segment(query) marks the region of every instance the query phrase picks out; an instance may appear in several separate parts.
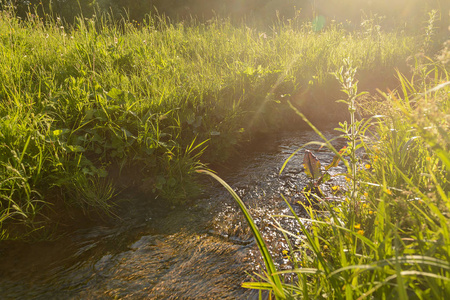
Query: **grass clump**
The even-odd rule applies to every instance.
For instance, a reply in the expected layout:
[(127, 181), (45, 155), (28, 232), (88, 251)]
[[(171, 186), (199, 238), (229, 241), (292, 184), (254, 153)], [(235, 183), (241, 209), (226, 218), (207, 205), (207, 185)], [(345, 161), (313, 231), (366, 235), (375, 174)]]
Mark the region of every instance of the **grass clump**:
[(386, 73), (416, 50), (415, 38), (381, 30), (376, 34), (366, 34), (367, 26), (360, 30), (349, 32), (340, 23), (315, 33), (310, 25), (293, 22), (279, 22), (266, 31), (231, 25), (228, 20), (216, 19), (201, 24), (196, 21), (173, 23), (162, 17), (149, 17), (141, 24), (124, 19), (118, 21), (105, 14), (91, 19), (78, 18), (73, 25), (67, 25), (59, 19), (45, 18), (29, 13), (26, 19), (19, 19), (5, 5), (0, 14), (0, 137), (0, 231), (12, 238), (20, 237), (45, 225), (63, 210), (79, 209), (86, 211), (110, 212), (113, 205), (111, 199), (122, 188), (119, 183), (125, 177), (129, 179), (123, 186), (137, 186), (160, 196), (158, 200), (179, 206), (198, 191), (193, 177), (194, 171), (201, 166), (200, 157), (208, 145), (204, 161), (225, 160), (239, 142), (247, 139), (257, 131), (265, 132), (277, 129), (293, 120), (287, 100), (305, 108), (309, 116), (318, 120), (337, 117), (335, 106), (323, 96), (334, 91), (333, 86), (324, 91), (331, 78), (329, 72), (339, 66), (343, 58), (350, 56), (361, 71)]

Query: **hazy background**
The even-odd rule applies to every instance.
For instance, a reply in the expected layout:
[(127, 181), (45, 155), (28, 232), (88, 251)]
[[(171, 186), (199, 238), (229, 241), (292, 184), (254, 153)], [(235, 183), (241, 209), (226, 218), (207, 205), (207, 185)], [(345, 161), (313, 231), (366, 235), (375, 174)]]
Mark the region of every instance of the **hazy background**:
[(437, 27), (446, 31), (449, 24), (450, 1), (446, 0), (77, 0), (0, 0), (3, 7), (7, 4), (14, 4), (17, 15), (23, 18), (30, 12), (39, 14), (46, 13), (62, 18), (69, 23), (73, 22), (74, 18), (82, 13), (83, 17), (90, 17), (97, 12), (110, 12), (116, 19), (120, 19), (124, 16), (137, 22), (141, 21), (149, 14), (156, 14), (163, 15), (175, 21), (180, 21), (194, 18), (200, 21), (205, 21), (213, 17), (228, 17), (235, 22), (241, 22), (245, 20), (259, 26), (270, 25), (278, 19), (286, 20), (291, 19), (297, 14), (301, 20), (312, 20), (319, 16), (327, 25), (333, 21), (344, 22), (348, 25), (360, 23), (362, 18), (370, 18), (376, 16), (386, 17), (383, 21), (384, 29), (402, 26), (406, 28), (423, 28), (427, 19), (427, 13), (432, 9), (438, 9), (440, 13)]

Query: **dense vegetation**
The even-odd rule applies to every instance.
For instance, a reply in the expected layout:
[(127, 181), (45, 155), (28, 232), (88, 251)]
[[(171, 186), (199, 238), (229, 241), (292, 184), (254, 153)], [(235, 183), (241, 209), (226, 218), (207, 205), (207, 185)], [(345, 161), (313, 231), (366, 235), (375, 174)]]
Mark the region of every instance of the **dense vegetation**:
[(199, 156), (208, 144), (207, 162), (225, 159), (236, 144), (256, 131), (272, 131), (292, 119), (285, 117), (293, 111), (287, 106), (287, 100), (303, 106), (316, 120), (340, 117), (333, 102), (327, 97), (339, 87), (331, 83), (329, 72), (338, 68), (345, 57), (351, 57), (363, 73), (377, 73), (379, 77), (369, 76), (367, 80), (386, 85), (394, 67), (422, 45), (415, 38), (392, 32), (385, 34), (375, 20), (367, 21), (358, 31), (346, 31), (343, 24), (333, 24), (318, 34), (310, 23), (300, 24), (294, 20), (278, 23), (270, 30), (260, 31), (243, 26), (234, 26), (225, 20), (215, 19), (205, 23), (169, 23), (164, 18), (150, 17), (140, 25), (123, 20), (119, 24), (105, 15), (90, 19), (79, 18), (71, 27), (56, 19), (43, 19), (29, 13), (25, 21), (18, 18), (8, 8), (0, 13), (0, 97), (2, 104), (0, 111), (0, 193), (1, 197), (0, 216), (3, 238), (21, 237), (46, 225), (55, 218), (77, 208), (87, 212), (97, 210), (109, 212), (112, 204), (111, 199), (123, 187), (137, 186), (160, 195), (160, 200), (178, 204), (198, 191), (193, 181), (192, 171), (200, 166)]
[[(1, 1), (0, 25), (0, 240), (46, 237), (47, 229), (75, 210), (104, 214), (113, 213), (114, 197), (124, 188), (135, 187), (158, 196), (156, 200), (179, 206), (199, 191), (194, 174), (203, 164), (227, 159), (241, 142), (248, 140), (256, 133), (273, 131), (288, 126), (299, 126), (298, 119), (312, 126), (331, 120), (342, 120), (338, 130), (348, 142), (347, 149), (336, 149), (326, 140), (319, 143), (330, 148), (347, 165), (346, 184), (334, 185), (329, 192), (320, 190), (317, 182), (325, 180), (312, 157), (306, 159), (305, 169), (312, 178), (310, 188), (304, 190), (305, 202), (301, 202), (311, 218), (298, 221), (302, 234), (285, 232), (301, 246), (283, 250), (282, 254), (291, 261), (293, 270), (276, 270), (257, 228), (253, 226), (267, 269), (263, 282), (246, 283), (247, 287), (270, 290), (279, 298), (304, 298), (447, 299), (450, 295), (450, 202), (449, 43), (444, 44), (448, 17), (431, 10), (428, 23), (417, 22), (424, 10), (412, 9), (405, 17), (412, 26), (398, 26), (404, 19), (391, 20), (389, 14), (398, 14), (395, 9), (389, 12), (387, 22), (397, 28), (384, 31), (383, 18), (373, 15), (356, 24), (317, 18), (307, 23), (295, 9), (289, 20), (279, 17), (271, 27), (239, 25), (218, 17), (202, 22), (192, 19), (174, 22), (162, 16), (143, 16), (152, 9), (141, 5), (153, 5), (179, 18), (183, 10), (173, 1), (80, 1), (76, 5), (85, 12), (83, 18), (77, 15), (74, 1), (11, 1)], [(340, 87), (347, 94), (344, 104), (334, 102)], [(446, 6), (441, 1), (414, 1), (414, 5), (429, 5)], [(267, 8), (268, 1), (255, 1), (246, 4)], [(282, 282), (285, 273), (295, 273), (290, 282)], [(96, 9), (109, 9), (110, 13), (93, 15)], [(123, 6), (129, 9), (129, 16), (120, 16)], [(371, 90), (370, 96), (358, 94), (358, 90)], [(436, 25), (442, 28), (436, 36)], [(245, 213), (245, 207), (235, 195)]]
[(208, 145), (204, 160), (209, 162), (226, 159), (238, 142), (248, 138), (256, 131), (271, 131), (292, 121), (292, 111), (287, 104), (288, 100), (301, 106), (315, 120), (340, 118), (343, 111), (328, 97), (338, 89), (329, 73), (340, 66), (344, 58), (351, 57), (362, 73), (368, 74), (361, 82), (372, 83), (371, 87), (389, 85), (393, 67), (402, 67), (405, 59), (424, 45), (422, 40), (393, 31), (383, 32), (378, 19), (366, 19), (357, 30), (344, 23), (331, 23), (323, 30), (313, 23), (300, 22), (300, 16), (276, 23), (269, 29), (253, 29), (243, 25), (237, 26), (218, 18), (202, 23), (196, 21), (173, 23), (162, 17), (149, 17), (140, 22), (114, 18), (108, 13), (90, 18), (77, 18), (71, 26), (56, 16), (35, 14), (30, 10), (21, 19), (16, 15), (17, 11), (4, 3), (0, 15), (0, 99), (2, 103), (0, 110), (0, 225), (3, 238), (25, 237), (75, 208), (85, 212), (96, 211), (111, 212), (112, 199), (121, 189), (132, 186), (160, 195), (160, 200), (179, 205), (198, 191), (192, 173), (200, 165), (199, 157)]
[[(347, 168), (344, 182), (322, 191), (318, 182), (329, 180), (325, 170), (320, 168), (320, 161), (305, 153), (304, 164), (305, 170), (312, 178), (312, 184), (303, 191), (306, 201), (300, 202), (310, 217), (300, 219), (287, 201), (293, 215), (284, 217), (297, 219), (300, 233), (287, 231), (280, 227), (289, 243), (289, 249), (283, 250), (283, 255), (291, 261), (292, 270), (277, 270), (264, 242), (258, 238), (259, 234), (237, 195), (223, 182), (233, 195), (246, 215), (256, 237), (266, 266), (266, 273), (255, 278), (264, 280), (246, 283), (246, 287), (270, 291), (277, 299), (364, 299), (446, 299), (450, 297), (450, 86), (449, 68), (450, 54), (448, 41), (440, 52), (434, 59), (422, 55), (416, 56), (414, 72), (409, 78), (398, 72), (399, 87), (394, 90), (362, 97), (362, 93), (358, 94), (357, 69), (348, 61), (334, 73), (347, 97), (342, 101), (348, 108), (351, 122), (344, 122), (336, 129), (347, 142), (347, 146), (337, 150), (302, 113), (298, 113), (324, 140), (313, 143), (327, 147), (336, 154), (335, 160), (326, 168), (332, 168), (338, 159), (343, 160)], [(356, 118), (357, 111), (367, 118)], [(289, 275), (290, 280), (284, 281), (284, 275)]]

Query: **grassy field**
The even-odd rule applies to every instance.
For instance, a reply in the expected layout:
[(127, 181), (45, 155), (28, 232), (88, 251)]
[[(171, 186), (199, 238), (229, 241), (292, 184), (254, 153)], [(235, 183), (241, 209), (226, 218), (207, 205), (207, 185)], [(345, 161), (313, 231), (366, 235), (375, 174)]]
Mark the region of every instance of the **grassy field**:
[(105, 15), (90, 19), (79, 18), (73, 25), (66, 25), (58, 19), (42, 19), (30, 13), (25, 21), (16, 17), (10, 10), (0, 11), (0, 165), (0, 231), (2, 239), (26, 238), (45, 228), (72, 210), (104, 214), (112, 211), (115, 194), (127, 187), (136, 187), (159, 196), (159, 200), (178, 206), (199, 192), (193, 172), (205, 163), (222, 161), (228, 158), (239, 143), (248, 140), (256, 133), (273, 131), (300, 123), (287, 102), (292, 103), (317, 123), (345, 118), (346, 109), (334, 102), (335, 94), (340, 88), (331, 74), (349, 57), (361, 73), (360, 85), (369, 89), (391, 86), (396, 67), (406, 70), (406, 58), (432, 44), (420, 35), (407, 36), (399, 31), (384, 31), (375, 20), (365, 20), (358, 29), (347, 30), (346, 24), (332, 23), (320, 31), (312, 23), (300, 23), (295, 19), (277, 22), (265, 30), (233, 25), (225, 19), (215, 19), (205, 23), (189, 22), (172, 23), (161, 17), (150, 17), (144, 22), (116, 21)]

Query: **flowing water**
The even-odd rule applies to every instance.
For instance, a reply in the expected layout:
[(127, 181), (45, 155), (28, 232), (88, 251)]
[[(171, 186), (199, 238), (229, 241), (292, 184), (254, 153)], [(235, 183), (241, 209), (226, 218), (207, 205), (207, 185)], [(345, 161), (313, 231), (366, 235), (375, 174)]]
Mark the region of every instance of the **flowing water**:
[[(205, 195), (187, 207), (158, 208), (145, 196), (130, 193), (122, 196), (132, 198), (124, 204), (125, 209), (115, 221), (95, 222), (81, 226), (56, 241), (0, 246), (0, 299), (249, 299), (257, 297), (257, 292), (240, 288), (241, 283), (250, 279), (248, 274), (261, 270), (261, 260), (257, 247), (241, 214), (233, 200), (223, 187), (206, 177)], [(299, 214), (304, 214), (298, 202), (303, 199), (299, 192), (308, 183), (301, 162), (303, 158), (302, 151), (291, 160), (282, 174), (277, 174), (288, 156), (303, 144), (318, 138), (312, 131), (281, 133), (254, 144), (235, 161), (219, 169), (218, 174), (230, 184), (243, 199), (268, 243), (275, 261), (281, 268), (289, 267), (281, 252), (287, 248), (286, 242), (275, 228), (275, 223), (270, 215), (290, 213), (280, 194), (284, 195)], [(328, 163), (333, 159), (329, 152), (310, 147), (323, 163)], [(283, 219), (281, 223), (286, 228), (295, 232), (299, 229), (294, 222)], [(342, 172), (341, 166), (334, 172)], [(329, 130), (327, 136), (333, 136)]]

